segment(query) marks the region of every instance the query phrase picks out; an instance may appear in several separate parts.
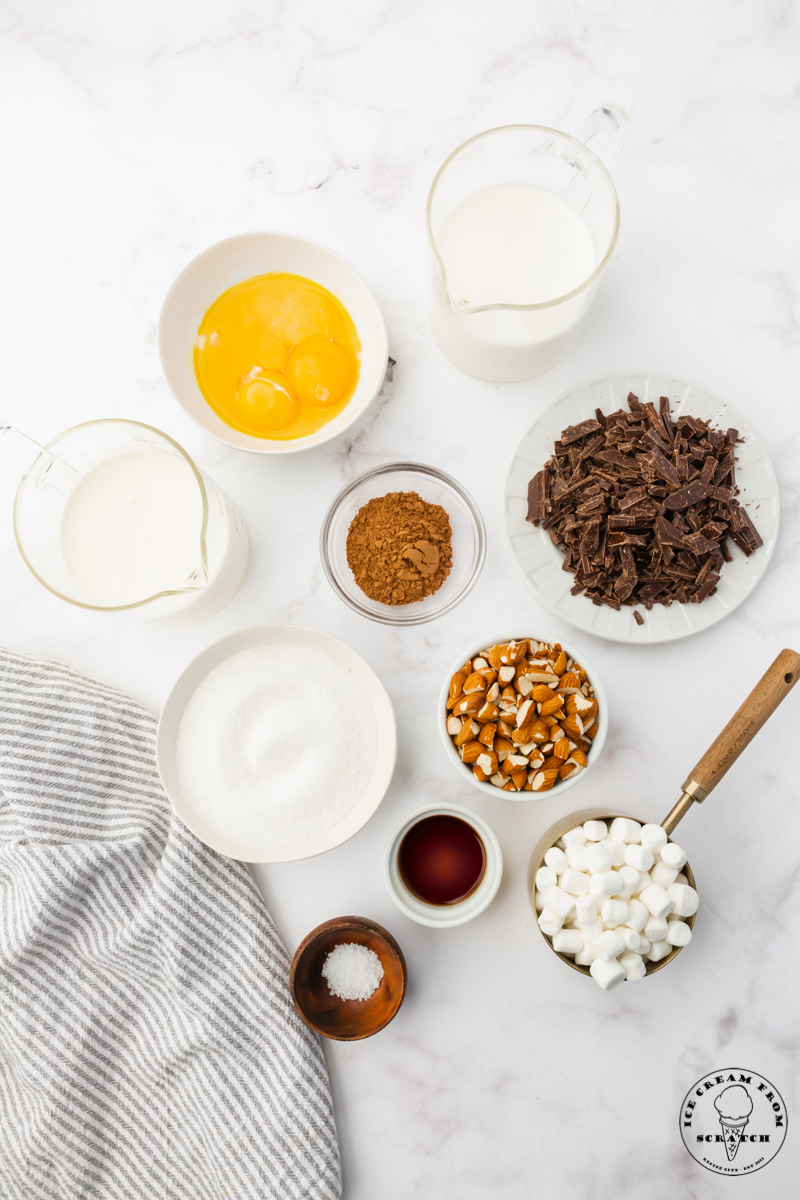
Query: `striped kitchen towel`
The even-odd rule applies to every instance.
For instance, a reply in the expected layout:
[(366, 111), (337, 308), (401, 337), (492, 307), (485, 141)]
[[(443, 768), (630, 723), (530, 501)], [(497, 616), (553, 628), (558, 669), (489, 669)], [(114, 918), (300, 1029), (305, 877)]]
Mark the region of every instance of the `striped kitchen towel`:
[(297, 1016), (289, 996), (287, 954), (247, 868), (204, 847), (173, 814), (159, 782), (154, 755), (156, 720), (131, 700), (58, 664), (0, 652), (0, 1196), (5, 1200), (170, 1199), (339, 1198), (339, 1160), (329, 1085), (319, 1041)]

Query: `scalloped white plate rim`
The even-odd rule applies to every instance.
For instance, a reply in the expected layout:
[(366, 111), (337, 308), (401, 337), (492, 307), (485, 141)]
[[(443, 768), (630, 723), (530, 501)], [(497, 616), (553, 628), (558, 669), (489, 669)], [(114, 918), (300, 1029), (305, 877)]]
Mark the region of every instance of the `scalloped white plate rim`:
[[(503, 529), (512, 559), (534, 594), (551, 612), (586, 633), (619, 643), (652, 645), (682, 639), (715, 625), (743, 602), (764, 575), (773, 554), (780, 524), (780, 504), (777, 478), (766, 448), (742, 413), (710, 390), (663, 373), (621, 372), (576, 384), (545, 406), (520, 439), (512, 454), (503, 487)], [(765, 543), (749, 559), (729, 543), (735, 562), (725, 564), (717, 593), (700, 604), (655, 605), (651, 613), (638, 605), (646, 624), (637, 626), (631, 605), (618, 612), (569, 593), (575, 576), (560, 569), (563, 558), (545, 531), (526, 522), (528, 480), (539, 470), (552, 451), (526, 453), (526, 443), (538, 435), (548, 438), (550, 448), (565, 426), (593, 416), (596, 406), (608, 412), (624, 406), (629, 390), (643, 401), (669, 395), (673, 415), (698, 414), (691, 401), (709, 406), (714, 411), (699, 410), (722, 428), (736, 427), (746, 440), (737, 447), (736, 482), (740, 489), (740, 501), (747, 508)], [(533, 555), (538, 561), (526, 568), (525, 559)], [(571, 406), (573, 411), (566, 417), (557, 410)], [(532, 579), (531, 570), (542, 577), (542, 583)], [(563, 575), (563, 588), (555, 583)]]

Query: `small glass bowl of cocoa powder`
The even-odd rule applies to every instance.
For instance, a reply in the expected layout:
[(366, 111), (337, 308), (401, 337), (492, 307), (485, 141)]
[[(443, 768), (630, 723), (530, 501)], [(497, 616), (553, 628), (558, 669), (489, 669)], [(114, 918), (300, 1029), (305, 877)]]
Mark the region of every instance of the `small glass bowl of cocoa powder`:
[(333, 589), (352, 609), (373, 620), (399, 626), (420, 624), (445, 614), (462, 601), (476, 583), (485, 559), (486, 537), (482, 516), (471, 496), (450, 476), (432, 466), (403, 462), (382, 465), (357, 476), (336, 495), (327, 512), (321, 528), (320, 550), (323, 569)]

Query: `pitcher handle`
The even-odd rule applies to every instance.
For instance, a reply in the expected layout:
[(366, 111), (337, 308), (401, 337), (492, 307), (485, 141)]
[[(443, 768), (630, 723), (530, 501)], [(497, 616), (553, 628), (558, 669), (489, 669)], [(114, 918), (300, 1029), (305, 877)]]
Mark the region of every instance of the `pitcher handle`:
[(9, 434), (13, 435), (11, 440), (20, 443), (24, 443), (35, 448), (37, 454), (43, 451), (44, 447), (41, 444), (14, 425), (7, 421), (0, 414), (0, 440), (4, 434)]
[(575, 135), (577, 139), (591, 149), (609, 170), (612, 168), (625, 142), (630, 126), (630, 116), (623, 108), (614, 104), (603, 104), (594, 110)]
[(39, 477), (40, 485), (51, 487), (66, 495), (74, 487), (77, 471), (71, 464), (14, 425), (0, 417), (0, 445), (3, 445), (3, 434), (12, 434), (11, 442), (16, 449), (16, 469), (20, 470), (24, 478), (36, 463), (40, 464)]

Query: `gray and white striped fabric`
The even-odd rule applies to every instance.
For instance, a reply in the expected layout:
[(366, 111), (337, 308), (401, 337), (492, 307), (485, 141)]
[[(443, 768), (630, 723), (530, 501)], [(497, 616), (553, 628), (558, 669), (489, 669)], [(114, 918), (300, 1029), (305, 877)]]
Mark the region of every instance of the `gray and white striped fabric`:
[(57, 664), (0, 652), (0, 1195), (5, 1200), (170, 1199), (339, 1198), (339, 1160), (329, 1085), (320, 1045), (295, 1012), (287, 988), (288, 956), (247, 869), (203, 847), (172, 813), (159, 781), (154, 758), (155, 719), (130, 699)]

